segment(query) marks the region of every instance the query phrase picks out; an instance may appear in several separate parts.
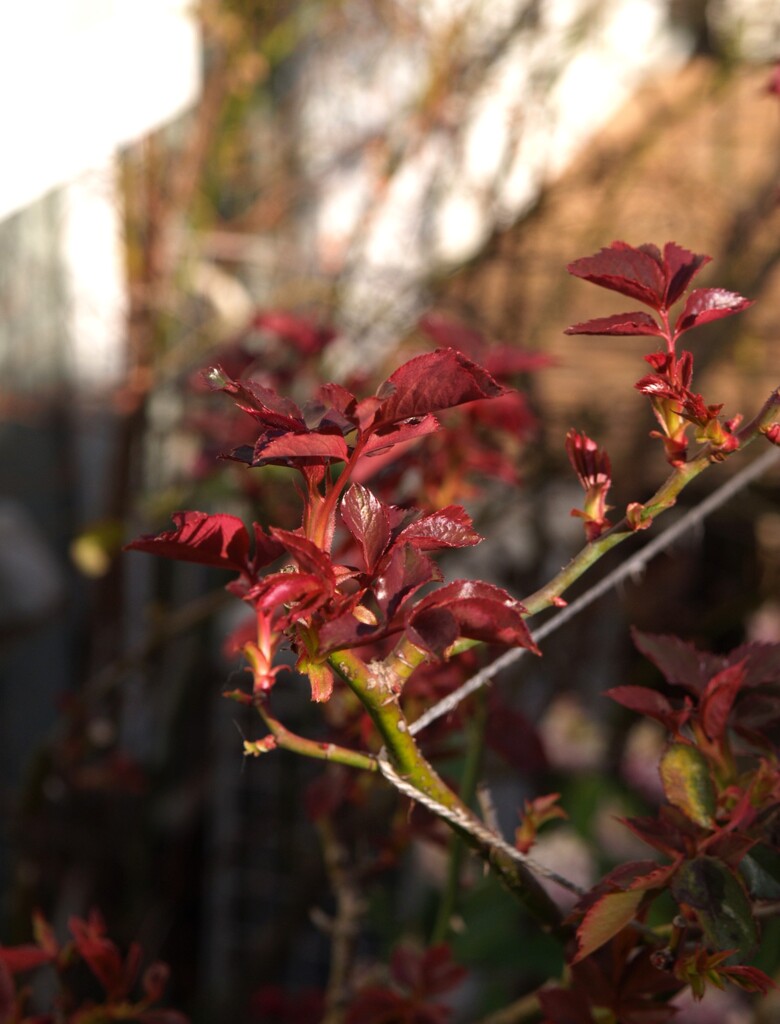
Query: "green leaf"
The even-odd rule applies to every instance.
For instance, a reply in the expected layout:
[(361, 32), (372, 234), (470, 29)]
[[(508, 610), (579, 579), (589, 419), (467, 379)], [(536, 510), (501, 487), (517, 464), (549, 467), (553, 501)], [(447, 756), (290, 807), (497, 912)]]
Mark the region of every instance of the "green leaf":
[(707, 760), (697, 748), (687, 744), (677, 743), (670, 745), (663, 756), (659, 768), (665, 794), (670, 803), (679, 809), (691, 820), (704, 828), (713, 828), (716, 802), (715, 791)]
[(743, 957), (758, 945), (758, 933), (750, 902), (740, 879), (725, 863), (713, 857), (703, 855), (683, 863), (672, 881), (671, 888), (675, 899), (693, 909), (704, 934), (708, 946), (721, 950), (738, 950)]
[(572, 962), (577, 963), (599, 948), (620, 931), (634, 918), (638, 907), (645, 894), (643, 890), (610, 893), (603, 896), (587, 911), (577, 931), (578, 951)]
[[(776, 901), (780, 899), (780, 886), (778, 858), (769, 851), (759, 848), (742, 858), (739, 865), (739, 870), (747, 886), (749, 893), (756, 899)], [(765, 863), (761, 863), (758, 857), (767, 862), (766, 853), (769, 853), (772, 860), (771, 868)]]

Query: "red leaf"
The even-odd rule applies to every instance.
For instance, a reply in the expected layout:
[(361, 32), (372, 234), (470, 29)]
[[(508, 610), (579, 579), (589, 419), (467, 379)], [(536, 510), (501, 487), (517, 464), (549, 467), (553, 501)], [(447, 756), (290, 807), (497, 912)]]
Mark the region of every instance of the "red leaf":
[(341, 503), (341, 514), (348, 529), (360, 546), (362, 551), (366, 570), (370, 572), (387, 547), (391, 537), (389, 520), (385, 505), (371, 491), (357, 483), (353, 483), (346, 492)]
[(432, 560), (410, 545), (399, 545), (392, 548), (381, 575), (374, 583), (374, 592), (379, 608), (388, 621), (393, 618), (406, 600), (424, 584), (442, 579), (441, 572)]
[(721, 973), (739, 987), (748, 992), (757, 992), (765, 996), (770, 989), (777, 989), (778, 985), (760, 969), (750, 966), (736, 965), (722, 968)]
[(638, 311), (628, 313), (616, 314), (606, 317), (593, 319), (579, 323), (565, 329), (564, 334), (569, 335), (604, 335), (623, 336), (644, 335), (664, 337), (663, 332), (652, 316), (646, 313)]
[(410, 1017), (409, 999), (388, 988), (379, 986), (370, 986), (361, 990), (351, 1001), (346, 1018), (346, 1024), (396, 1024), (418, 1019)]
[(68, 925), (75, 942), (76, 949), (105, 990), (109, 998), (122, 997), (126, 994), (129, 980), (126, 976), (123, 963), (117, 947), (105, 936), (103, 922), (94, 911), (86, 921), (75, 917), (70, 918)]
[(503, 757), (510, 766), (523, 776), (544, 770), (547, 766), (547, 758), (537, 728), (525, 714), (506, 705), (498, 698), (495, 689), (489, 692), (489, 710), (485, 732), (485, 739), (488, 746)]
[(652, 718), (660, 722), (669, 732), (677, 733), (690, 716), (691, 710), (690, 700), (686, 698), (687, 704), (677, 711), (661, 693), (645, 687), (627, 685), (615, 687), (604, 692), (605, 696), (609, 697), (628, 709)]
[(602, 946), (633, 920), (645, 895), (643, 890), (631, 890), (609, 893), (601, 897), (589, 908), (577, 930), (578, 949), (572, 963), (577, 963)]
[(53, 962), (56, 958), (56, 953), (43, 949), (39, 946), (30, 944), (13, 947), (0, 947), (0, 962), (13, 974), (33, 969), (43, 964)]
[(330, 557), (310, 540), (302, 535), (271, 526), (269, 531), (273, 539), (283, 546), (286, 551), (293, 557), (302, 571), (310, 573), (329, 583), (331, 587), (335, 584), (333, 567)]
[(702, 725), (709, 740), (720, 741), (724, 735), (735, 698), (744, 684), (746, 675), (745, 662), (728, 667), (713, 677), (707, 685), (701, 697), (700, 706), (700, 716)]
[(500, 588), (484, 582), (460, 580), (447, 585), (422, 599), (410, 615), (407, 624), (415, 639), (424, 648), (440, 658), (455, 639), (460, 636), (485, 642), (524, 647), (535, 653), (539, 652), (522, 617), (525, 610), (522, 605)]
[(175, 559), (241, 572), (248, 572), (249, 537), (242, 521), (234, 516), (226, 514), (211, 514), (194, 511), (172, 513), (172, 518), (177, 528), (157, 535), (145, 535), (125, 546), (125, 550), (137, 550)]
[(302, 354), (307, 356), (316, 355), (337, 336), (333, 329), (319, 325), (313, 320), (302, 315), (283, 310), (269, 310), (257, 314), (252, 321), (252, 327), (265, 330), (291, 343)]
[(284, 550), (281, 544), (271, 538), (258, 523), (253, 523), (254, 545), (254, 553), (251, 562), (252, 568), (255, 572), (276, 560), (283, 554)]
[(526, 373), (551, 365), (552, 359), (547, 354), (522, 350), (510, 345), (489, 342), (480, 332), (473, 329), (445, 314), (430, 311), (422, 316), (418, 326), (440, 346), (454, 348), (479, 361), (490, 374), (497, 378), (515, 374)]
[(683, 686), (697, 695), (701, 692), (714, 674), (723, 668), (723, 660), (715, 655), (700, 651), (693, 645), (673, 636), (645, 633), (632, 628), (632, 637), (637, 648), (659, 669), (670, 684)]
[(391, 425), (380, 430), (370, 436), (362, 451), (364, 455), (374, 457), (397, 445), (411, 442), (435, 432), (441, 428), (437, 419), (432, 415), (428, 414), (418, 420), (415, 419)]
[(668, 242), (664, 248), (663, 260), (667, 279), (666, 297), (666, 306), (670, 307), (676, 302), (687, 288), (693, 278), (701, 268), (711, 261), (711, 256), (695, 254), (673, 242)]
[(432, 550), (442, 548), (457, 548), (476, 545), (483, 539), (473, 528), (471, 518), (462, 507), (451, 505), (418, 519), (402, 530), (395, 543), (408, 543), (420, 550)]
[(731, 651), (725, 660), (727, 664), (744, 663), (746, 674), (744, 685), (745, 689), (773, 683), (780, 679), (780, 643), (758, 643), (754, 642), (742, 645)]
[(604, 696), (608, 696), (623, 706), (638, 713), (663, 721), (673, 712), (673, 708), (667, 699), (657, 691), (641, 686), (626, 685), (612, 688), (604, 692)]
[(745, 298), (739, 294), (719, 288), (709, 288), (693, 290), (688, 297), (675, 326), (675, 334), (678, 335), (697, 326), (733, 315), (753, 305), (753, 301)]
[(439, 349), (411, 359), (396, 370), (378, 389), (377, 394), (380, 404), (372, 424), (375, 428), (401, 420), (421, 416), (479, 399), (494, 397), (505, 393), (506, 389), (481, 367), (454, 349)]
[(160, 961), (155, 961), (147, 967), (143, 975), (142, 981), (142, 985), (146, 998), (151, 1002), (158, 1002), (162, 997), (169, 979), (170, 971), (167, 965)]
[(306, 433), (287, 433), (277, 436), (262, 435), (255, 444), (252, 461), (252, 466), (259, 466), (274, 462), (288, 464), (294, 464), (303, 460), (321, 462), (346, 461), (349, 453), (346, 443), (340, 434), (311, 431)]
[(678, 299), (700, 268), (710, 261), (709, 256), (695, 254), (671, 242), (665, 244), (663, 256), (656, 246), (649, 244), (635, 248), (622, 241), (616, 241), (595, 255), (577, 260), (567, 267), (570, 273), (600, 286), (634, 298), (656, 309), (666, 309)]
[(449, 991), (460, 983), (467, 973), (465, 969), (453, 961), (451, 951), (447, 944), (441, 943), (429, 948), (422, 953), (412, 948), (401, 946), (394, 950), (391, 960), (391, 971), (397, 982), (415, 995), (426, 997), (442, 994)]
[(545, 1015), (545, 1024), (592, 1024), (593, 1020), (588, 1003), (583, 997), (582, 993), (574, 992), (570, 990), (557, 988), (558, 989), (540, 989), (536, 996)]
[(256, 381), (250, 380), (239, 382), (232, 380), (221, 367), (215, 366), (205, 371), (204, 378), (211, 389), (225, 392), (231, 395), (240, 409), (248, 413), (259, 422), (270, 429), (279, 429), (299, 433), (306, 432), (306, 427), (301, 410), (293, 401), (262, 385)]
[(660, 810), (658, 817), (637, 817), (620, 820), (627, 828), (645, 843), (662, 853), (675, 858), (685, 851), (687, 838), (695, 832), (695, 826), (681, 812), (670, 806), (663, 805)]

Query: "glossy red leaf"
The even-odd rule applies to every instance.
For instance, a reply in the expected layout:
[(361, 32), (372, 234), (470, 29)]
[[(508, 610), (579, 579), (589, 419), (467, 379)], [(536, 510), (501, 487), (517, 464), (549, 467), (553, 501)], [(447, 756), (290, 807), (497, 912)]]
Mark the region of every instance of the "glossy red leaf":
[(332, 587), (335, 583), (333, 564), (329, 556), (310, 540), (301, 534), (277, 528), (271, 526), (270, 531), (271, 537), (281, 545), (295, 560), (302, 571), (318, 576)]
[(211, 514), (195, 511), (172, 513), (175, 529), (156, 535), (145, 535), (125, 546), (125, 550), (137, 550), (179, 560), (187, 561), (240, 572), (247, 571), (249, 554), (249, 537), (243, 522), (235, 516), (224, 514)]
[(484, 539), (473, 529), (471, 517), (461, 506), (452, 505), (421, 517), (403, 529), (396, 539), (396, 543), (408, 543), (420, 550), (432, 550), (444, 548), (458, 548), (476, 545)]
[(329, 654), (337, 650), (369, 644), (386, 635), (389, 630), (385, 621), (375, 626), (359, 620), (349, 609), (339, 615), (329, 618), (318, 629), (318, 649), (321, 654)]
[(397, 545), (392, 548), (380, 575), (374, 582), (373, 591), (382, 614), (390, 621), (409, 597), (425, 584), (442, 579), (441, 572), (432, 560), (410, 545)]
[(361, 452), (367, 456), (374, 457), (399, 444), (410, 443), (436, 432), (440, 429), (440, 424), (434, 415), (428, 414), (419, 419), (414, 419), (394, 424), (371, 434)]
[(284, 553), (284, 547), (267, 534), (258, 523), (253, 523), (254, 551), (251, 561), (252, 567), (255, 572), (276, 560)]
[(348, 529), (360, 546), (367, 572), (371, 570), (389, 545), (391, 535), (389, 519), (385, 504), (369, 490), (358, 483), (353, 483), (346, 492), (341, 503), (340, 509), (343, 520)]
[(669, 242), (664, 246), (663, 261), (667, 283), (665, 297), (666, 307), (672, 306), (681, 296), (700, 269), (711, 261), (711, 257), (701, 254), (695, 254), (674, 242)]
[(292, 400), (280, 395), (272, 389), (252, 380), (241, 382), (231, 379), (220, 366), (214, 366), (205, 371), (204, 378), (211, 389), (221, 391), (231, 395), (240, 409), (248, 413), (259, 422), (271, 429), (289, 430), (296, 433), (305, 432), (306, 428), (301, 409)]
[(500, 588), (484, 582), (460, 580), (449, 584), (422, 599), (410, 615), (407, 624), (414, 641), (437, 657), (442, 657), (447, 647), (459, 636), (486, 642), (526, 648), (538, 654), (538, 650), (524, 621), (523, 615), (525, 610), (522, 605)]
[(332, 585), (317, 574), (296, 572), (290, 573), (272, 573), (265, 577), (247, 593), (246, 597), (258, 610), (262, 610), (275, 617), (275, 628), (283, 628), (281, 624), (285, 619), (285, 606), (289, 606), (288, 611), (293, 620), (304, 612), (313, 610), (327, 600), (332, 592)]
[(697, 272), (711, 259), (707, 256), (695, 254), (671, 241), (665, 245), (663, 255), (655, 245), (647, 244), (635, 248), (622, 241), (616, 241), (595, 255), (574, 261), (567, 269), (574, 275), (603, 287), (634, 298), (658, 310), (668, 308), (679, 298)]
[(675, 334), (678, 335), (697, 326), (733, 315), (753, 305), (753, 301), (733, 292), (719, 288), (695, 289), (689, 295), (675, 326)]
[(631, 336), (638, 335), (664, 337), (663, 331), (650, 314), (638, 311), (629, 313), (615, 314), (607, 317), (597, 318), (575, 324), (565, 329), (564, 333), (568, 335), (598, 335)]
[(295, 464), (301, 460), (323, 462), (346, 461), (349, 454), (345, 439), (339, 434), (311, 431), (304, 433), (287, 433), (276, 436), (262, 435), (256, 443), (253, 451), (252, 466), (258, 466), (273, 463)]
[(486, 370), (454, 349), (440, 349), (411, 359), (396, 370), (378, 389), (377, 394), (380, 404), (373, 421), (374, 428), (401, 420), (418, 417), (475, 400), (498, 396), (506, 391)]

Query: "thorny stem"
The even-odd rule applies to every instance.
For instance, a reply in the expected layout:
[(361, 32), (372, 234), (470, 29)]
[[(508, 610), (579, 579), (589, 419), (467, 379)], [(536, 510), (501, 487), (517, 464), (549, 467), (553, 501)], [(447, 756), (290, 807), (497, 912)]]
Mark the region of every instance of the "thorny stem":
[(450, 812), (453, 818), (461, 819), (463, 826), (446, 819), (489, 864), (508, 888), (515, 894), (538, 921), (550, 930), (561, 930), (562, 918), (558, 908), (528, 869), (501, 849), (478, 837), (466, 826), (473, 821), (477, 828), (484, 831), (484, 826), (467, 806), (443, 781), (424, 757), (411, 734), (398, 702), (397, 695), (380, 680), (364, 662), (350, 651), (337, 651), (328, 658), (329, 662), (358, 697), (372, 719), (382, 739), (397, 775), (417, 793)]
[[(761, 476), (780, 456), (778, 449), (772, 449), (741, 469), (738, 473), (641, 549), (534, 631), (534, 640), (540, 642), (594, 601), (623, 581), (634, 576), (659, 553), (753, 480)], [(488, 682), (501, 671), (520, 658), (526, 651), (521, 648), (514, 648), (507, 651), (429, 709), (409, 726), (414, 736), (434, 721), (450, 712), (461, 702)], [(780, 404), (780, 388), (770, 398), (757, 418), (739, 434), (747, 434), (742, 441), (743, 446), (777, 417)], [(570, 573), (572, 582), (596, 561), (595, 556), (586, 561), (584, 554), (594, 555), (592, 550), (605, 536), (587, 546), (561, 573)], [(475, 645), (474, 641), (464, 641), (455, 646), (454, 653)], [(546, 605), (542, 603), (536, 612), (553, 603), (552, 596)], [(630, 533), (622, 532), (619, 539), (624, 540)], [(579, 574), (572, 573), (572, 565), (579, 568)], [(528, 608), (528, 598), (524, 603)]]
[[(522, 601), (529, 617), (547, 608), (589, 568), (612, 548), (634, 533), (626, 517), (621, 522), (597, 539), (584, 547), (550, 582)], [(712, 463), (723, 456), (707, 444), (697, 455), (688, 462), (674, 469), (667, 479), (645, 505), (639, 515), (639, 522), (649, 525), (657, 515), (674, 505), (680, 492)], [(780, 415), (780, 387), (772, 394), (756, 418), (737, 434), (740, 450), (752, 442), (760, 431), (767, 428)]]
[(275, 739), (278, 747), (312, 758), (335, 762), (350, 767), (371, 771), (377, 771), (377, 762), (374, 757), (330, 743), (324, 743), (305, 738), (292, 732), (272, 716), (266, 705), (256, 704), (257, 709), (265, 724)]
[[(397, 784), (402, 783), (452, 814), (447, 819), (454, 829), (485, 858), (501, 879), (521, 900), (540, 922), (554, 930), (562, 929), (561, 913), (529, 870), (498, 848), (481, 839), (465, 826), (472, 819), (483, 831), (483, 826), (463, 801), (450, 790), (423, 756), (412, 735), (463, 699), (465, 688), (474, 683), (479, 676), (451, 695), (457, 700), (439, 712), (447, 700), (441, 702), (418, 720), (412, 732), (400, 709), (398, 695), (401, 685), (425, 658), (425, 653), (403, 637), (377, 672), (349, 651), (334, 652), (328, 661), (360, 699), (376, 726), (391, 760)], [(556, 603), (556, 599), (592, 565), (609, 550), (636, 531), (625, 518), (611, 530), (586, 546), (554, 579), (523, 602), (529, 617)], [(684, 487), (723, 454), (707, 445), (688, 463), (676, 468), (645, 506), (640, 509), (634, 522), (650, 524), (655, 516), (673, 506)], [(742, 448), (777, 420), (780, 403), (780, 388), (770, 396), (756, 419), (737, 434)], [(737, 489), (758, 474), (753, 463), (739, 474)], [(704, 502), (698, 507), (690, 521), (700, 521), (710, 510)], [(523, 649), (514, 649), (497, 662), (507, 663), (507, 655), (513, 660), (523, 653)], [(758, 459), (762, 471), (778, 454), (773, 452), (770, 459)], [(658, 539), (668, 545), (670, 529)], [(565, 610), (574, 614), (575, 602)], [(653, 546), (651, 541), (640, 555)], [(484, 675), (479, 686), (491, 676)]]

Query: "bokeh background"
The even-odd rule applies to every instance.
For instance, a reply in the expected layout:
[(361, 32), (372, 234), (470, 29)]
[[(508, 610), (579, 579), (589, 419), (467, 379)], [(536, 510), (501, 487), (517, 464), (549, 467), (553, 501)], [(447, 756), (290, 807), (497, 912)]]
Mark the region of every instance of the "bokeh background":
[[(579, 526), (567, 513), (580, 500), (562, 448), (568, 427), (587, 429), (613, 456), (616, 506), (648, 495), (666, 470), (647, 435), (654, 424), (633, 383), (643, 372), (644, 339), (565, 338), (568, 324), (617, 311), (614, 298), (566, 275), (565, 264), (619, 238), (634, 244), (673, 241), (713, 257), (700, 279), (757, 300), (747, 314), (706, 326), (693, 341), (699, 390), (730, 413), (753, 414), (780, 379), (780, 98), (768, 88), (780, 47), (778, 5), (758, 0), (210, 0), (191, 6), (168, 0), (30, 0), (3, 16), (0, 201), (0, 746), (2, 810), (0, 937), (5, 944), (28, 939), (32, 909), (40, 906), (60, 929), (69, 916), (99, 905), (119, 943), (136, 939), (172, 966), (171, 1001), (199, 1021), (314, 1021), (329, 962), (327, 840), (305, 814), (306, 794), (320, 772), (285, 753), (244, 763), (241, 737), (256, 727), (220, 695), (241, 673), (222, 648), (236, 615), (213, 572), (120, 552), (123, 541), (167, 526), (170, 511), (186, 507), (285, 517), (289, 498), (272, 470), (251, 479), (215, 459), (230, 428), (199, 382), (198, 371), (216, 361), (256, 360), (299, 396), (320, 379), (379, 381), (406, 355), (432, 345), (419, 320), (434, 314), (548, 360), (522, 379), (529, 415), (513, 450), (519, 485), (486, 485), (466, 499), (488, 540), (456, 572), (495, 580), (522, 597), (554, 572), (579, 545)], [(494, 766), (494, 793), (511, 832), (527, 769), (562, 789), (576, 813), (548, 855), (585, 878), (599, 875), (591, 843), (620, 854), (611, 816), (623, 812), (637, 774), (616, 782), (631, 739), (636, 773), (648, 739), (596, 699), (599, 691), (648, 671), (633, 656), (627, 626), (677, 633), (718, 651), (750, 638), (780, 642), (780, 477), (775, 469), (622, 590), (557, 634), (540, 665), (501, 684), (538, 731), (545, 764)], [(455, 950), (476, 978), (459, 1011), (470, 1022), (517, 994), (519, 980), (556, 969), (555, 953), (529, 938), (498, 892), (475, 884)], [(415, 932), (442, 874), (437, 844), (415, 835), (372, 891), (359, 962), (381, 960), (400, 928)], [(319, 728), (303, 688), (281, 695), (279, 715), (302, 731)], [(684, 1020), (750, 1022), (754, 1012), (734, 1001)], [(692, 504), (732, 470), (724, 465), (701, 480), (684, 499)], [(353, 841), (373, 820), (369, 806), (351, 824)]]

